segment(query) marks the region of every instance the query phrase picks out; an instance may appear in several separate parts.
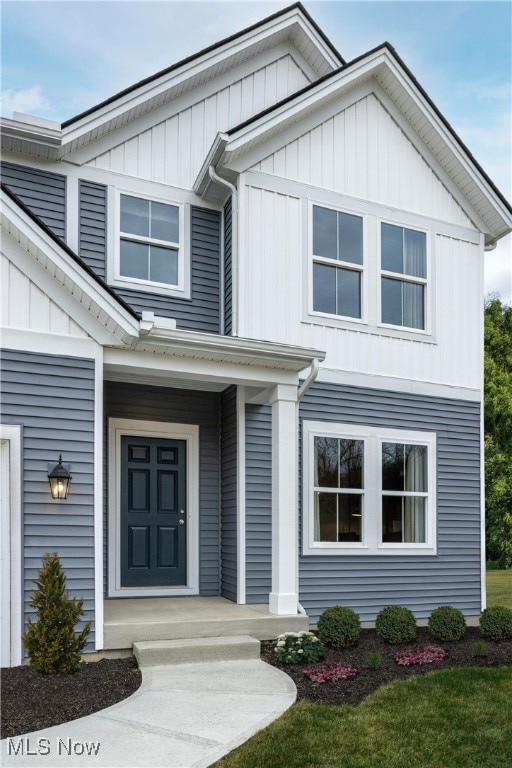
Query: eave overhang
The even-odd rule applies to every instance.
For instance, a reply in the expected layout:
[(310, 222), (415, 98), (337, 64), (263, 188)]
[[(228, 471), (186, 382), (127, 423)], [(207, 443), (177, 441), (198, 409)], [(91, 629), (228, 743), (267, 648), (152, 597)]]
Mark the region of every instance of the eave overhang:
[(187, 92), (273, 47), (287, 41), (291, 42), (317, 77), (322, 77), (345, 62), (331, 43), (300, 3), (296, 3), (251, 26), (133, 85), (86, 111), (62, 123), (59, 130), (47, 132), (29, 120), (21, 121), (1, 119), (2, 147), (7, 150), (52, 160), (68, 158), (88, 144), (102, 138)]
[[(512, 207), (477, 162), (390, 45), (386, 43), (351, 62), (224, 134), (218, 134), (208, 156), (214, 155), (223, 176), (232, 177), (235, 170), (239, 172), (250, 167), (251, 161), (244, 165), (244, 157), (249, 157), (253, 150), (272, 141), (272, 151), (286, 143), (285, 132), (326, 106), (367, 83), (375, 83), (397, 107), (426, 147), (461, 193), (467, 209), (472, 212), (485, 236), (486, 244), (490, 244), (512, 231)], [(194, 190), (205, 197), (218, 196), (218, 191), (209, 179), (208, 166), (205, 162), (195, 182)], [(279, 146), (279, 135), (284, 139)]]
[(139, 337), (140, 323), (139, 316), (109, 289), (70, 249), (19, 201), (13, 193), (2, 185), (1, 205), (1, 224), (3, 237), (10, 237), (24, 249), (56, 282), (62, 286), (87, 313), (92, 322), (87, 330), (98, 343), (132, 347)]

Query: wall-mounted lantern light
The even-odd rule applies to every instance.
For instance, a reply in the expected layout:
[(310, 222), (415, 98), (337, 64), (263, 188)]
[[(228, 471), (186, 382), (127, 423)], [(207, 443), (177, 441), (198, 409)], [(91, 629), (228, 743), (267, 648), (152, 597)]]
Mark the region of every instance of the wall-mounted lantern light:
[(48, 474), (51, 493), (53, 499), (66, 499), (68, 495), (69, 485), (72, 478), (67, 468), (62, 463), (62, 455), (60, 454), (58, 463), (54, 467)]

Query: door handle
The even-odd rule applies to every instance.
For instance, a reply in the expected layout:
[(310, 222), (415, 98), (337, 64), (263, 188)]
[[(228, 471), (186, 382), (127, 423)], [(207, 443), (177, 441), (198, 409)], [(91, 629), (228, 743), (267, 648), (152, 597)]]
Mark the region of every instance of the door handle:
[(185, 524), (185, 520), (181, 518), (180, 518), (178, 522), (178, 524), (183, 526)]

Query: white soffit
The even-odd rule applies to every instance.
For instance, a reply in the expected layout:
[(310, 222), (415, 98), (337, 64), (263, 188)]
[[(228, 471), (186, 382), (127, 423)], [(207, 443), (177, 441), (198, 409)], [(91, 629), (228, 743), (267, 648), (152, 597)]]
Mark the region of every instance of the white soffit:
[(1, 224), (4, 238), (7, 234), (24, 249), (45, 272), (71, 296), (86, 313), (91, 322), (87, 330), (98, 343), (131, 346), (139, 334), (139, 321), (130, 313), (106, 290), (98, 283), (92, 279), (84, 268), (68, 254), (65, 247), (60, 245), (19, 206), (7, 194), (2, 194)]
[[(263, 155), (263, 145), (272, 143), (272, 152), (289, 142), (291, 133), (301, 135), (294, 126), (317, 114), (319, 123), (323, 121), (322, 108), (345, 96), (355, 89), (373, 81), (379, 85), (397, 107), (426, 147), (458, 188), (488, 229), (486, 241), (490, 242), (503, 236), (512, 230), (512, 212), (476, 165), (474, 160), (459, 143), (425, 97), (418, 86), (404, 70), (388, 47), (381, 47), (319, 83), (313, 85), (298, 96), (287, 99), (280, 105), (230, 131), (223, 155), (218, 164), (239, 171), (245, 170), (254, 163), (255, 149), (261, 146)], [(195, 188), (202, 187), (199, 176)]]

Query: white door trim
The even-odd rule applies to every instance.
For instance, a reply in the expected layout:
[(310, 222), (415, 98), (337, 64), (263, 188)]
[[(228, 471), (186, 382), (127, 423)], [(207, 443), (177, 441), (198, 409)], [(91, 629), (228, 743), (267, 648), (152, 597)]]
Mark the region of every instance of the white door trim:
[[(199, 594), (199, 427), (195, 425), (144, 421), (129, 419), (109, 419), (108, 461), (109, 466), (108, 472), (109, 482), (108, 517), (109, 540), (108, 553), (108, 597), (142, 597), (195, 595)], [(186, 472), (187, 492), (187, 583), (184, 587), (121, 587), (120, 523), (121, 513), (120, 507), (121, 489), (121, 438), (126, 435), (186, 440), (187, 468)]]
[(1, 569), (2, 591), (1, 666), (19, 666), (22, 660), (22, 643), (21, 639), (23, 630), (22, 613), (23, 592), (22, 587), (22, 555), (21, 532), (22, 528), (21, 483), (21, 427), (17, 425), (0, 425), (0, 463), (1, 485), (6, 491), (1, 500)]

